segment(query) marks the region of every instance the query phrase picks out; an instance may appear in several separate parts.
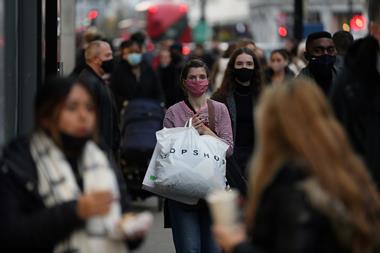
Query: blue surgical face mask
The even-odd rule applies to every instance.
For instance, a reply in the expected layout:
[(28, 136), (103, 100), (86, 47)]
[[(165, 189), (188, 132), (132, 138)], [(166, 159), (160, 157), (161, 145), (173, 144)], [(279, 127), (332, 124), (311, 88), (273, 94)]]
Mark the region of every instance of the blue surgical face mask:
[(130, 53), (129, 55), (128, 53), (127, 59), (129, 63), (133, 66), (140, 64), (142, 60), (142, 54), (136, 53)]

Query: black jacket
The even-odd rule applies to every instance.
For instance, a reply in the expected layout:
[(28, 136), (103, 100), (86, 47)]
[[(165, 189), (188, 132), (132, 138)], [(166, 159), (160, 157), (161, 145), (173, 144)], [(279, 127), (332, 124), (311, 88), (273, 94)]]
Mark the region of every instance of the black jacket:
[[(1, 202), (0, 209), (0, 253), (28, 252), (51, 253), (55, 245), (69, 236), (73, 231), (83, 228), (85, 223), (76, 215), (76, 201), (68, 202), (49, 208), (45, 207), (42, 198), (39, 194), (38, 189), (38, 181), (36, 165), (31, 155), (29, 138), (25, 137), (21, 137), (8, 144), (4, 149), (0, 162), (1, 167), (0, 174), (0, 198)], [(121, 207), (124, 213), (128, 209), (125, 183), (119, 170), (115, 168), (115, 174), (118, 180), (121, 197)]]
[(377, 67), (378, 62), (379, 44), (377, 40), (371, 37), (367, 37), (356, 41), (346, 54), (345, 66), (333, 87), (331, 95), (331, 103), (335, 112), (337, 117), (343, 125), (348, 134), (350, 140), (357, 153), (363, 158), (377, 186), (380, 187), (380, 89), (380, 76)]
[(137, 80), (136, 76), (132, 73), (132, 67), (126, 60), (121, 60), (116, 67), (111, 77), (111, 82), (110, 87), (115, 97), (118, 110), (120, 112), (122, 108), (124, 101), (133, 99), (138, 98), (143, 98), (154, 99), (164, 103), (164, 97), (163, 92), (160, 81), (156, 74), (150, 66), (144, 62), (140, 64), (141, 71), (140, 80)]
[(181, 69), (178, 68), (172, 64), (168, 66), (164, 67), (160, 66), (157, 68), (157, 72), (158, 76), (160, 79), (165, 97), (165, 104), (166, 108), (168, 108), (176, 103), (184, 100), (185, 99), (185, 95), (183, 89), (181, 88), (180, 81), (180, 75)]
[[(247, 188), (247, 176), (245, 172), (247, 168), (242, 168), (242, 164), (246, 164), (253, 150), (249, 150), (245, 149), (241, 151), (239, 149), (236, 145), (237, 116), (237, 107), (234, 94), (235, 90), (230, 90), (226, 97), (222, 97), (217, 95), (213, 95), (212, 99), (225, 104), (228, 109), (231, 120), (231, 123), (233, 132), (234, 148), (234, 152), (231, 156), (227, 158), (226, 173), (226, 177), (230, 186), (233, 188), (237, 188), (243, 196), (246, 196)], [(252, 101), (254, 105), (257, 101), (258, 93), (252, 90)], [(239, 163), (238, 155), (247, 158), (245, 162), (244, 161)], [(250, 129), (246, 129), (247, 132), (250, 131), (252, 132), (248, 135), (254, 137), (254, 131), (253, 127)], [(252, 139), (252, 149), (254, 145), (254, 139)], [(244, 152), (244, 154), (237, 153), (239, 152)], [(252, 110), (251, 114), (254, 112)]]
[[(350, 252), (350, 250), (344, 250), (343, 245), (350, 244), (351, 238), (339, 240), (336, 231), (344, 233), (343, 226), (334, 227), (335, 222), (328, 218), (326, 214), (320, 211), (321, 209), (311, 204), (311, 191), (319, 192), (318, 186), (310, 184), (309, 179), (303, 172), (291, 165), (286, 165), (275, 177), (272, 183), (265, 189), (258, 207), (256, 216), (254, 229), (249, 241), (241, 243), (235, 247), (234, 253), (322, 253), (342, 253)], [(303, 186), (308, 183), (314, 187), (308, 187), (309, 193)]]
[(104, 141), (107, 146), (115, 152), (118, 150), (120, 141), (120, 132), (118, 122), (119, 117), (117, 111), (115, 101), (111, 92), (109, 88), (105, 83), (103, 79), (99, 76), (96, 73), (90, 66), (86, 65), (87, 66), (83, 69), (78, 78), (79, 81), (89, 86), (94, 96), (97, 107), (98, 123), (99, 130), (100, 136)]
[(328, 83), (322, 83), (319, 81), (317, 79), (312, 72), (309, 65), (306, 66), (306, 67), (302, 69), (297, 77), (298, 78), (309, 78), (316, 82), (318, 86), (319, 86), (326, 96), (328, 96), (331, 92), (332, 86), (336, 79), (338, 74), (338, 70), (335, 64), (332, 70), (332, 78), (331, 83), (327, 84)]

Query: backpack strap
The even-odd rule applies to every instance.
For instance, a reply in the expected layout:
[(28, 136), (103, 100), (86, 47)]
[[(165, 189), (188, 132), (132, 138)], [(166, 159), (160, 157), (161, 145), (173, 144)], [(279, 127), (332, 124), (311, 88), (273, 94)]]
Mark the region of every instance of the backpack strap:
[(208, 115), (209, 127), (214, 133), (215, 131), (215, 108), (211, 100), (209, 99), (207, 100), (208, 110)]

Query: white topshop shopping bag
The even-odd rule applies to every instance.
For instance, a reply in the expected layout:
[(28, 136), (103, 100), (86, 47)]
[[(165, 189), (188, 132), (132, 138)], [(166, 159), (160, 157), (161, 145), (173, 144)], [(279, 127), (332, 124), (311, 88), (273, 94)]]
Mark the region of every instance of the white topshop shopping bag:
[(217, 189), (224, 189), (226, 185), (225, 175), (226, 167), (226, 161), (225, 156), (228, 148), (228, 144), (218, 138), (207, 135), (200, 135), (194, 127), (192, 127), (191, 118), (185, 127), (165, 128), (156, 133), (157, 143), (144, 179), (142, 188), (155, 194), (187, 204), (196, 204), (200, 198), (204, 198), (207, 194)]

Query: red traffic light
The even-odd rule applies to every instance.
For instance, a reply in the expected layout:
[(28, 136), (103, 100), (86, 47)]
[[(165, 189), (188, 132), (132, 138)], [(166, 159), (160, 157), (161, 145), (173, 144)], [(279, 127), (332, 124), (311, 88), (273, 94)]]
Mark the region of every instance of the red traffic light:
[(88, 12), (87, 17), (89, 20), (93, 20), (97, 18), (99, 14), (98, 10), (92, 10)]
[(283, 26), (280, 26), (278, 29), (278, 33), (280, 36), (281, 37), (286, 37), (288, 34), (287, 28)]
[(350, 21), (350, 26), (352, 30), (357, 31), (365, 29), (366, 24), (366, 20), (364, 16), (360, 15), (354, 15)]

